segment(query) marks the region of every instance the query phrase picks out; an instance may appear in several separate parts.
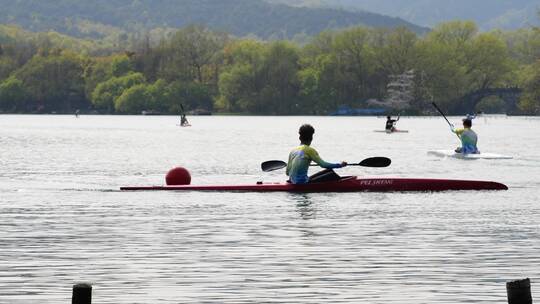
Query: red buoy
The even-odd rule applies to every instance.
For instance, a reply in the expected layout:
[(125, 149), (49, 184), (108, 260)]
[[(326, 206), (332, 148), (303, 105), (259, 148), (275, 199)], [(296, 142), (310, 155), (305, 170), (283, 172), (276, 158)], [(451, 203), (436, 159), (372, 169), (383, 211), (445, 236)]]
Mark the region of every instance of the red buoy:
[(172, 169), (167, 173), (166, 178), (166, 184), (169, 185), (189, 185), (191, 182), (191, 176), (188, 170), (182, 167), (177, 167)]

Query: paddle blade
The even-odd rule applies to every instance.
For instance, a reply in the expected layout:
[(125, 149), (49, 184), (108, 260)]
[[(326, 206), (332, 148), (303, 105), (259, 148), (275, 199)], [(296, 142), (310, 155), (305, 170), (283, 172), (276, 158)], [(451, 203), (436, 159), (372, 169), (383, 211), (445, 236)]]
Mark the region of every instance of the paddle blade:
[(390, 159), (386, 157), (371, 157), (373, 158), (369, 158), (365, 159), (358, 164), (359, 166), (370, 167), (388, 167), (391, 163), (391, 159)]
[(281, 169), (287, 166), (287, 163), (283, 162), (285, 161), (277, 160), (269, 160), (271, 161), (266, 161), (262, 163), (261, 162), (261, 167), (262, 171), (267, 172), (276, 170)]

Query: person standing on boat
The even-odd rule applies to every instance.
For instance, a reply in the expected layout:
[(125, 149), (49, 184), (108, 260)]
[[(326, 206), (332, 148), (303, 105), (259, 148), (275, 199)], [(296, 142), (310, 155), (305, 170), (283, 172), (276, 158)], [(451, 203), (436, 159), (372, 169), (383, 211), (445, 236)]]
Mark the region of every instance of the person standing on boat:
[(313, 135), (315, 131), (313, 127), (308, 124), (304, 124), (299, 129), (299, 133), (300, 145), (292, 150), (289, 155), (286, 171), (286, 173), (290, 178), (290, 182), (294, 184), (303, 184), (309, 182), (308, 171), (310, 164), (312, 161), (316, 163), (320, 166), (327, 169), (339, 168), (347, 166), (347, 162), (335, 163), (329, 163), (322, 160), (317, 151), (313, 148), (310, 145), (313, 139)]
[(472, 120), (466, 117), (463, 121), (463, 128), (455, 129), (452, 125), (452, 132), (458, 135), (461, 141), (462, 146), (455, 149), (455, 153), (471, 154), (476, 154), (480, 153), (477, 147), (478, 135), (471, 129), (472, 125)]
[(400, 117), (398, 115), (398, 118), (394, 120), (394, 119), (391, 118), (391, 116), (387, 116), (387, 119), (385, 129), (388, 132), (392, 132), (396, 131), (395, 124), (396, 124)]

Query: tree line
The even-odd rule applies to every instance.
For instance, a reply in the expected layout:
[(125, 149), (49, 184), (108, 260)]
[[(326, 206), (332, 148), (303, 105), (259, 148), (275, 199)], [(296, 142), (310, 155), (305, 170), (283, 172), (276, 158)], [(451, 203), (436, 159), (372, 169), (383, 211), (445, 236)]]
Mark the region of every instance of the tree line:
[[(213, 31), (201, 26), (188, 26), (153, 42), (147, 35), (125, 46), (111, 45), (99, 40), (82, 40), (64, 36), (23, 32), (11, 27), (0, 29), (0, 110), (9, 113), (72, 113), (77, 109), (86, 112), (133, 114), (150, 111), (166, 114), (178, 114), (182, 105), (187, 109), (204, 109), (215, 112), (272, 115), (312, 114), (325, 115), (344, 105), (354, 108), (371, 107), (370, 100), (384, 101), (388, 96), (387, 86), (394, 76), (413, 71), (412, 101), (400, 110), (410, 114), (429, 113), (432, 100), (452, 113), (459, 98), (471, 92), (487, 88), (518, 87), (523, 89), (518, 109), (524, 114), (540, 114), (540, 30), (532, 27), (513, 31), (479, 32), (474, 22), (456, 21), (438, 25), (430, 32), (421, 36), (405, 28), (385, 29), (358, 27), (320, 33), (303, 44), (288, 40), (270, 41), (233, 37), (226, 33)], [(481, 101), (477, 110), (499, 112), (504, 111), (504, 102), (492, 96)]]

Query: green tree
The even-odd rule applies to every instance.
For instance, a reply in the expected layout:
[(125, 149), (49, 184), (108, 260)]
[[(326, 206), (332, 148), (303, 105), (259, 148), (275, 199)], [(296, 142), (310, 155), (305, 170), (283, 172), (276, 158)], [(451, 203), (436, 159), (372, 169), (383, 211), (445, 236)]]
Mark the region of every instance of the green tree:
[(419, 60), (417, 64), (416, 73), (420, 76), (419, 79), (423, 80), (424, 92), (429, 96), (422, 96), (422, 98), (434, 100), (444, 107), (449, 108), (452, 102), (470, 91), (469, 84), (469, 80), (466, 76), (467, 69), (466, 62), (466, 54), (469, 53), (469, 49), (474, 37), (477, 33), (477, 29), (473, 22), (451, 22), (440, 24), (419, 43)]
[(148, 110), (149, 104), (148, 102), (149, 98), (146, 84), (136, 84), (124, 90), (120, 96), (116, 98), (114, 102), (115, 110), (120, 113), (137, 114), (144, 110)]
[(426, 38), (429, 40), (445, 44), (449, 47), (455, 48), (459, 50), (463, 49), (476, 35), (478, 33), (478, 29), (475, 23), (471, 21), (452, 21), (450, 22), (442, 23), (436, 26), (429, 34)]
[(92, 94), (98, 85), (99, 84), (113, 77), (111, 67), (112, 57), (98, 57), (96, 58), (91, 58), (90, 62), (85, 65), (84, 75), (85, 85), (85, 94), (88, 100), (92, 100)]
[(299, 60), (299, 51), (295, 45), (285, 41), (278, 41), (270, 44), (266, 52), (263, 72), (266, 78), (263, 88), (260, 94), (258, 111), (279, 114), (292, 114), (297, 112), (297, 107), (299, 92), (299, 82), (298, 73), (300, 69)]
[(384, 73), (376, 61), (376, 33), (370, 29), (359, 27), (333, 33), (329, 32), (320, 33), (313, 41), (304, 48), (302, 58), (302, 69), (300, 73), (300, 77), (302, 84), (301, 94), (303, 108), (311, 107), (313, 112), (319, 113), (335, 110), (339, 104), (343, 104), (355, 107), (364, 105), (367, 99), (375, 97), (382, 97), (386, 78), (380, 75)]
[(373, 32), (374, 48), (374, 57), (378, 71), (384, 75), (398, 75), (414, 68), (418, 59), (418, 53), (417, 46), (418, 38), (416, 34), (404, 27), (402, 27), (395, 29), (387, 29), (377, 30)]
[(216, 104), (219, 109), (236, 112), (240, 111), (244, 112), (255, 110), (258, 94), (262, 89), (264, 81), (262, 72), (264, 67), (264, 51), (266, 47), (263, 43), (251, 40), (244, 40), (235, 42), (227, 46), (224, 51), (224, 61), (226, 65), (219, 79), (219, 92), (220, 96)]
[(372, 45), (370, 44), (371, 34), (370, 30), (366, 28), (354, 28), (339, 33), (336, 37), (333, 53), (334, 51), (338, 72), (336, 79), (340, 81), (339, 86), (338, 97), (344, 104), (354, 104), (356, 100), (364, 100), (377, 94), (372, 77), (375, 71), (374, 56), (374, 51)]
[(252, 70), (253, 66), (245, 64), (243, 65), (237, 64), (232, 67), (228, 68), (227, 71), (221, 73), (219, 83), (219, 88), (220, 96), (216, 103), (216, 107), (222, 110), (234, 112), (241, 112), (248, 111), (252, 108), (251, 104), (254, 100), (256, 92), (250, 84), (255, 81), (255, 76)]
[(134, 62), (126, 55), (117, 55), (119, 56), (115, 56), (112, 58), (111, 67), (111, 74), (115, 77), (120, 77), (134, 71)]
[(145, 77), (140, 73), (133, 73), (120, 77), (113, 77), (97, 85), (95, 89), (92, 94), (92, 102), (95, 107), (106, 110), (110, 113), (116, 108), (115, 104), (115, 100), (124, 93), (124, 91), (128, 89), (133, 86), (138, 85), (145, 83)]
[(68, 52), (62, 52), (45, 57), (38, 55), (33, 58), (22, 67), (14, 73), (15, 77), (23, 82), (32, 99), (36, 105), (35, 108), (42, 111), (54, 111), (71, 112), (76, 108), (84, 107), (88, 105), (84, 92), (83, 63), (81, 59), (78, 55)]
[(423, 81), (422, 85), (430, 98), (451, 109), (455, 106), (454, 101), (458, 100), (467, 93), (482, 89), (511, 84), (512, 72), (515, 68), (515, 64), (511, 59), (506, 45), (502, 39), (493, 33), (478, 34), (473, 22), (451, 22), (437, 26), (424, 40), (419, 43), (419, 59), (416, 70)]
[(13, 77), (7, 79), (0, 83), (0, 109), (4, 111), (11, 112), (15, 112), (24, 111), (26, 103), (29, 99), (29, 95), (24, 86), (23, 82)]
[[(17, 69), (17, 65), (15, 61), (11, 58), (7, 56), (2, 56), (0, 53), (0, 81), (1, 81), (9, 77), (11, 73)], [(0, 44), (0, 48), (1, 50), (1, 46)]]
[(312, 42), (306, 45), (301, 51), (301, 56), (300, 60), (301, 68), (299, 72), (300, 90), (300, 107), (304, 113), (317, 114), (323, 114), (336, 109), (343, 99), (337, 96), (341, 86), (339, 83), (339, 74), (340, 67), (337, 63), (337, 58), (334, 52), (335, 38), (338, 33), (330, 32), (322, 32), (314, 38)]
[(470, 46), (465, 53), (465, 77), (469, 80), (470, 90), (482, 89), (504, 85), (510, 81), (509, 77), (515, 68), (515, 64), (511, 59), (506, 45), (503, 40), (492, 33), (483, 33), (474, 38)]
[(221, 95), (217, 106), (234, 111), (242, 111), (263, 114), (263, 113), (286, 114), (294, 113), (297, 109), (299, 90), (299, 50), (291, 43), (283, 41), (278, 41), (267, 44), (262, 44), (253, 41), (239, 42), (225, 52), (225, 62), (230, 64), (220, 76), (219, 87)]
[(170, 84), (168, 88), (169, 107), (169, 111), (175, 114), (181, 111), (180, 105), (184, 105), (185, 110), (201, 108), (201, 109), (212, 110), (214, 101), (209, 86), (205, 84), (194, 82), (185, 83), (183, 82), (177, 81)]
[(493, 33), (506, 43), (511, 58), (520, 64), (533, 64), (540, 56), (540, 30), (535, 28), (524, 28), (514, 31), (497, 31)]
[(218, 53), (222, 50), (227, 40), (226, 35), (213, 32), (203, 27), (197, 26), (190, 26), (180, 30), (172, 37), (170, 41), (162, 46), (160, 64), (160, 72), (157, 77), (162, 77), (169, 81), (181, 80), (184, 81), (196, 81), (200, 83), (206, 83), (216, 81), (214, 74), (214, 70)]
[(155, 82), (146, 86), (146, 98), (147, 98), (145, 110), (150, 110), (160, 112), (169, 112), (171, 107), (172, 100), (169, 88), (165, 80), (160, 79)]
[(521, 83), (523, 90), (519, 106), (521, 110), (525, 112), (525, 113), (537, 115), (540, 114), (540, 59), (536, 63), (526, 68), (523, 72), (521, 78)]

